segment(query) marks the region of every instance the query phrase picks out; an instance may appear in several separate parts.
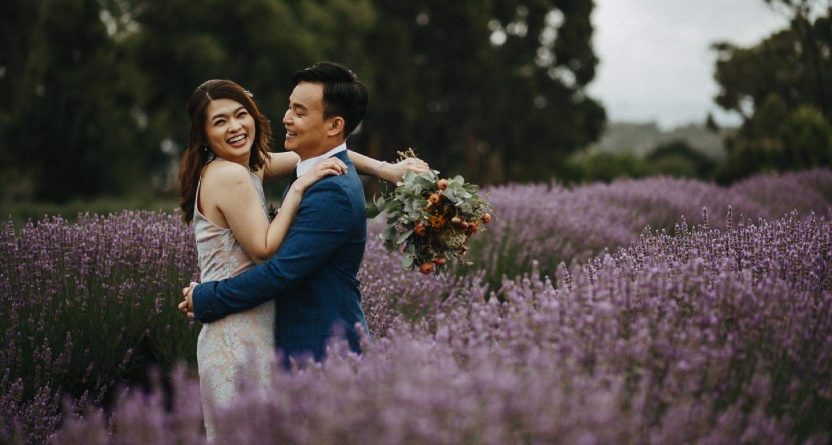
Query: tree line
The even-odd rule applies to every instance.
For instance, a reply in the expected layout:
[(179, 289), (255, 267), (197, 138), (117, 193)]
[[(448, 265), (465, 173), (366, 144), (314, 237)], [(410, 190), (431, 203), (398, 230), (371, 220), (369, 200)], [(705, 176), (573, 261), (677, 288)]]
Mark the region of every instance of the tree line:
[(594, 77), (597, 60), (591, 45), (593, 0), (425, 0), (402, 2), (394, 0), (246, 0), (228, 1), (146, 0), (9, 0), (0, 19), (0, 201), (20, 199), (54, 200), (134, 193), (149, 188), (162, 189), (170, 184), (170, 165), (176, 162), (187, 141), (188, 122), (184, 102), (197, 85), (210, 78), (229, 78), (248, 88), (278, 131), (291, 87), (291, 74), (320, 60), (341, 61), (357, 72), (370, 91), (370, 108), (361, 129), (350, 141), (355, 150), (391, 161), (398, 151), (412, 146), (436, 168), (484, 183), (547, 179), (569, 154), (598, 138), (606, 119), (604, 108), (584, 90)]
[(713, 47), (718, 54), (715, 77), (721, 88), (715, 102), (723, 109), (736, 112), (742, 117), (742, 123), (736, 134), (726, 139), (727, 161), (715, 172), (716, 180), (725, 183), (763, 171), (792, 171), (821, 166), (832, 166), (832, 53), (832, 0), (763, 0), (789, 18), (789, 26), (772, 34), (759, 43), (747, 48), (738, 47), (727, 42), (716, 43)]
[(788, 19), (788, 26), (774, 32), (757, 44), (741, 47), (729, 42), (718, 42), (711, 45), (717, 56), (713, 74), (720, 90), (714, 100), (717, 105), (740, 116), (741, 122), (738, 128), (721, 128), (711, 115), (706, 118), (705, 126), (724, 139), (725, 159), (709, 158), (693, 148), (688, 141), (679, 140), (660, 143), (645, 157), (630, 153), (580, 152), (569, 158), (565, 169), (560, 171), (561, 179), (569, 181), (610, 181), (620, 176), (637, 177), (660, 175), (706, 179), (728, 184), (760, 172), (786, 172), (818, 167), (832, 167), (832, 18), (832, 0), (761, 0)]
[[(832, 164), (832, 0), (760, 0), (789, 17), (789, 26), (746, 48), (722, 41), (712, 45), (717, 57), (713, 73), (720, 89), (715, 101), (721, 108), (740, 114), (743, 123), (725, 139), (726, 158), (715, 163), (681, 142), (666, 143), (649, 156), (581, 153), (603, 132), (607, 120), (603, 106), (585, 92), (599, 63), (591, 45), (593, 0), (423, 0), (403, 2), (392, 0), (254, 0), (190, 2), (183, 0), (9, 0), (0, 21), (0, 202), (28, 200), (61, 201), (79, 197), (120, 196), (146, 190), (171, 190), (171, 173), (188, 138), (185, 100), (197, 85), (210, 78), (231, 78), (250, 90), (278, 131), (295, 71), (321, 60), (341, 61), (356, 71), (371, 91), (370, 109), (361, 130), (351, 138), (351, 147), (372, 156), (393, 161), (397, 151), (412, 147), (442, 173), (460, 174), (480, 184), (556, 179), (576, 182), (658, 174), (698, 177), (728, 183), (761, 171), (788, 171)], [(719, 132), (718, 124), (710, 117), (706, 125)]]

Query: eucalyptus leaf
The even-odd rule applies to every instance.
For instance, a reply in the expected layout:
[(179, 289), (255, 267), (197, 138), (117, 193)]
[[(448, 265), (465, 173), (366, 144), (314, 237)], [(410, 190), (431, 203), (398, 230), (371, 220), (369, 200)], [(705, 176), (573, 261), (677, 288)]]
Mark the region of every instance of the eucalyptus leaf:
[(386, 240), (390, 240), (394, 239), (396, 234), (395, 230), (391, 227), (385, 227), (382, 231), (380, 235), (381, 239)]
[(406, 254), (402, 256), (402, 263), (403, 267), (407, 269), (411, 268), (414, 262), (414, 258), (412, 255)]
[(379, 208), (375, 203), (371, 203), (366, 207), (365, 212), (365, 217), (369, 219), (371, 219), (377, 217), (381, 212)]
[(400, 238), (396, 240), (396, 244), (400, 245), (401, 246), (413, 232), (412, 230), (408, 230), (407, 232), (403, 233), (398, 237)]
[(414, 180), (415, 183), (420, 186), (426, 188), (432, 187), (434, 184), (431, 180), (422, 176), (417, 176)]
[(392, 200), (386, 205), (384, 210), (388, 212), (392, 212), (398, 209), (400, 205), (399, 201), (394, 200)]
[(449, 188), (444, 189), (446, 190), (441, 191), (442, 196), (443, 195), (450, 200), (453, 200), (455, 196), (455, 194), (453, 190)]

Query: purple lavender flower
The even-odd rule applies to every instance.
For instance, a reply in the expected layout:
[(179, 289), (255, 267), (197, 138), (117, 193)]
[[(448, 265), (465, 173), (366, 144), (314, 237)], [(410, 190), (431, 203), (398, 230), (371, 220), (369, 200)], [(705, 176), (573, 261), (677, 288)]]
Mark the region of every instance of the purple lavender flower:
[[(283, 442), (305, 444), (330, 443), (827, 443), (832, 435), (832, 303), (832, 223), (828, 220), (832, 187), (832, 171), (817, 170), (789, 175), (756, 177), (727, 189), (695, 181), (659, 178), (566, 188), (551, 184), (492, 188), (489, 198), (501, 217), (474, 239), (475, 268), (460, 268), (443, 278), (428, 278), (402, 269), (397, 255), (388, 255), (375, 236), (380, 226), (373, 223), (360, 277), (366, 313), (374, 339), (359, 357), (334, 344), (330, 360), (277, 373), (268, 392), (246, 388), (233, 406), (219, 412), (218, 440), (225, 443)], [(179, 288), (196, 274), (192, 234), (168, 215), (131, 213), (106, 217), (86, 216), (73, 226), (56, 219), (0, 233), (0, 315), (9, 321), (0, 355), (0, 440), (8, 442), (97, 443), (204, 443), (201, 406), (192, 368), (175, 368), (175, 361), (193, 356), (195, 332), (174, 309)], [(174, 369), (171, 390), (156, 382), (148, 389), (113, 390), (113, 384), (153, 358), (167, 375)], [(71, 395), (61, 415), (59, 395)], [(121, 392), (102, 412), (101, 401)]]

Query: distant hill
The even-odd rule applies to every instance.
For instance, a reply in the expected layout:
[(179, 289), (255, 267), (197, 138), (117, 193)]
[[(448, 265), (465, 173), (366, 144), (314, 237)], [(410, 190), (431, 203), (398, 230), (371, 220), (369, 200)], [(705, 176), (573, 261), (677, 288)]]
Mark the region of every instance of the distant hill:
[(597, 152), (625, 153), (629, 152), (644, 157), (658, 145), (675, 140), (681, 140), (686, 142), (691, 146), (716, 161), (722, 161), (725, 156), (725, 152), (722, 141), (724, 137), (736, 131), (734, 128), (722, 129), (717, 133), (712, 132), (703, 125), (697, 124), (691, 124), (676, 128), (670, 131), (663, 131), (659, 129), (656, 123), (632, 123), (619, 122), (610, 124), (599, 142), (590, 147), (590, 151)]

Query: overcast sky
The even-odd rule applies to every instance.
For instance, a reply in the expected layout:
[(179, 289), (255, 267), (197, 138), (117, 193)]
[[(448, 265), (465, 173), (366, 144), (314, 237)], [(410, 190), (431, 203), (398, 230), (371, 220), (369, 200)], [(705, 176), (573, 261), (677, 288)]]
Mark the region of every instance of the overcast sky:
[(708, 112), (712, 110), (720, 123), (736, 123), (737, 119), (720, 112), (712, 100), (719, 90), (713, 78), (715, 55), (709, 48), (712, 42), (726, 40), (743, 46), (756, 43), (773, 31), (787, 26), (787, 18), (766, 6), (763, 0), (596, 0), (596, 8), (593, 14), (595, 51), (600, 60), (596, 78), (589, 87), (591, 95), (603, 102), (611, 121), (656, 122), (666, 129), (692, 122), (703, 123)]

